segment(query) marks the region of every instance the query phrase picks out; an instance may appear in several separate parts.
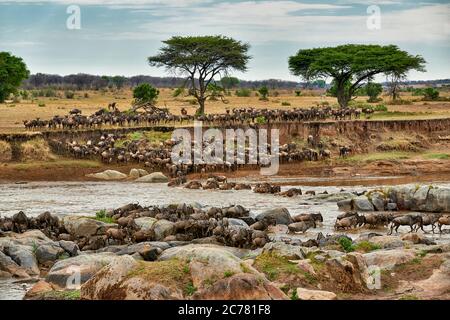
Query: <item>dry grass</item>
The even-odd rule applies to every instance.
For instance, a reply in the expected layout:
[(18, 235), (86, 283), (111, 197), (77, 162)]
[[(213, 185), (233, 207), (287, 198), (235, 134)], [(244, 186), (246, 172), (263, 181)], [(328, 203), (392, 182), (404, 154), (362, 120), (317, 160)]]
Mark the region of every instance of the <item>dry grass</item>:
[[(11, 132), (23, 130), (23, 125), (22, 121), (37, 118), (48, 119), (55, 115), (64, 115), (74, 108), (80, 108), (86, 116), (92, 113), (114, 101), (116, 102), (120, 110), (127, 110), (133, 101), (131, 89), (125, 89), (112, 92), (90, 91), (77, 91), (74, 99), (58, 98), (40, 98), (33, 100), (24, 100), (19, 103), (9, 104), (0, 104), (0, 132)], [(228, 103), (224, 104), (220, 101), (207, 101), (206, 108), (206, 113), (223, 113), (227, 108), (242, 107), (268, 108), (270, 109), (279, 108), (283, 109), (306, 108), (327, 102), (330, 106), (337, 105), (336, 98), (323, 96), (323, 91), (302, 91), (302, 96), (296, 97), (294, 90), (277, 90), (279, 95), (275, 97), (269, 95), (268, 101), (259, 100), (254, 90), (250, 97), (236, 97), (233, 91), (231, 96), (227, 96)], [(412, 102), (419, 97), (414, 97), (409, 94), (403, 94), (402, 99), (411, 102), (407, 105), (388, 105), (389, 112), (375, 114), (372, 119), (438, 118), (450, 116), (450, 102)], [(186, 108), (189, 114), (195, 114), (196, 105), (191, 104), (192, 97), (172, 97), (174, 89), (161, 88), (158, 107), (167, 107), (172, 113), (179, 114), (182, 107)], [(358, 97), (355, 101), (366, 102), (367, 97)], [(383, 96), (383, 103), (388, 103), (389, 97)], [(86, 92), (88, 93), (88, 98), (83, 98)], [(290, 105), (281, 106), (283, 102)], [(449, 93), (442, 93), (443, 97)], [(63, 91), (60, 96), (64, 97)]]
[(12, 151), (11, 147), (9, 143), (5, 141), (0, 141), (0, 162), (7, 162), (11, 161), (12, 157)]
[(21, 146), (22, 161), (47, 161), (56, 159), (55, 155), (53, 155), (48, 144), (43, 138), (37, 138), (23, 143)]

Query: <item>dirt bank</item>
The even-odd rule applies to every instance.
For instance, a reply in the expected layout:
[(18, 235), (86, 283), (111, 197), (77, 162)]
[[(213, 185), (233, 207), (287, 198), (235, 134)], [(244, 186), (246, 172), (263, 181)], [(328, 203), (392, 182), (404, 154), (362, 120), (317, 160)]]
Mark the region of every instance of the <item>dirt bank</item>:
[[(357, 185), (390, 184), (445, 181), (450, 181), (450, 160), (404, 159), (406, 160), (388, 160), (376, 161), (364, 164), (354, 162), (330, 164), (323, 161), (317, 162), (307, 162), (281, 165), (278, 175), (265, 177), (260, 175), (260, 171), (256, 169), (252, 170), (241, 170), (233, 172), (217, 172), (233, 179), (255, 181), (268, 180), (281, 185), (285, 184), (322, 185)], [(136, 164), (124, 165), (105, 165), (95, 161), (73, 160), (58, 160), (51, 162), (17, 163), (4, 164), (0, 166), (0, 182), (43, 181), (94, 181), (94, 179), (86, 177), (87, 174), (99, 172), (109, 169), (116, 170), (128, 174), (132, 168), (144, 167)], [(206, 175), (192, 174), (188, 179), (197, 179), (206, 178)]]

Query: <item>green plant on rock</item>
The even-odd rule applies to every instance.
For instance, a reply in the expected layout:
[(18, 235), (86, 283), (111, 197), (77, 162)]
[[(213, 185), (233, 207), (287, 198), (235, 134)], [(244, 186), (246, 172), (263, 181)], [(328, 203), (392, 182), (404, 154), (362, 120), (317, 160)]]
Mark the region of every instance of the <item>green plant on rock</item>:
[(355, 251), (355, 247), (353, 244), (352, 240), (349, 239), (345, 237), (341, 237), (338, 241), (338, 242), (342, 249), (346, 252), (350, 252)]
[(198, 289), (194, 286), (192, 282), (190, 282), (186, 285), (185, 290), (186, 295), (190, 296), (194, 294), (197, 290)]

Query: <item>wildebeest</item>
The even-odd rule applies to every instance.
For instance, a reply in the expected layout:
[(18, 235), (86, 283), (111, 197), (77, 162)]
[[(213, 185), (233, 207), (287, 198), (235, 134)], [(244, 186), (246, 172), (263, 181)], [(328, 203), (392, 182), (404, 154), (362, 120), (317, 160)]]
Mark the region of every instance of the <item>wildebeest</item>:
[(438, 224), (439, 232), (442, 233), (442, 225), (450, 225), (450, 215), (443, 215), (445, 216), (441, 216), (438, 220)]
[(418, 227), (422, 227), (422, 220), (423, 222), (422, 216), (418, 215), (412, 215), (410, 214), (402, 216), (396, 217), (391, 221), (390, 232), (387, 234), (392, 234), (392, 233), (395, 228), (396, 233), (398, 232), (398, 228), (401, 226), (409, 226), (411, 230), (409, 231), (413, 233), (415, 225), (418, 225)]

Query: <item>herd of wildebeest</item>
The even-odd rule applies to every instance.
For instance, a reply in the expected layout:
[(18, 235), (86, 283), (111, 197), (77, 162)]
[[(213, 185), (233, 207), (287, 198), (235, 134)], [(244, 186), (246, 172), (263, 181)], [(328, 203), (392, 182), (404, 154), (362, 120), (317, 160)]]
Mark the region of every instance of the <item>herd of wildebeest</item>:
[[(236, 159), (243, 159), (243, 163), (223, 161), (222, 157), (212, 163), (201, 160), (202, 158), (198, 153), (194, 140), (191, 141), (191, 159), (201, 159), (191, 163), (173, 163), (171, 158), (173, 146), (181, 142), (173, 138), (157, 143), (150, 141), (145, 136), (139, 139), (129, 139), (123, 134), (104, 133), (97, 139), (93, 138), (87, 141), (65, 140), (53, 140), (52, 144), (54, 148), (58, 149), (58, 153), (65, 153), (79, 159), (87, 159), (96, 158), (107, 164), (123, 164), (136, 163), (153, 170), (159, 170), (169, 173), (172, 178), (183, 176), (192, 173), (205, 173), (217, 171), (235, 171), (243, 167), (253, 169), (270, 165), (272, 157), (277, 157), (280, 164), (305, 161), (316, 161), (331, 158), (331, 151), (325, 148), (322, 143), (314, 144), (312, 135), (307, 138), (308, 147), (301, 147), (294, 142), (280, 145), (277, 153), (272, 153), (270, 143), (265, 144), (267, 152), (255, 154), (249, 146), (235, 150)], [(350, 146), (339, 146), (340, 156), (345, 157), (353, 151)], [(211, 144), (203, 142), (203, 152), (207, 152)], [(215, 156), (215, 151), (211, 150), (211, 155)]]
[(76, 108), (69, 111), (69, 114), (62, 116), (56, 115), (48, 120), (43, 120), (39, 118), (23, 121), (25, 128), (30, 130), (37, 129), (41, 130), (46, 129), (58, 129), (69, 130), (93, 128), (100, 128), (103, 126), (117, 126), (121, 127), (148, 126), (185, 124), (195, 120), (204, 122), (207, 125), (225, 125), (248, 124), (282, 122), (291, 122), (316, 121), (329, 119), (340, 120), (348, 120), (360, 118), (361, 114), (369, 115), (373, 113), (373, 109), (359, 109), (351, 107), (335, 109), (328, 106), (322, 107), (312, 107), (308, 109), (301, 108), (283, 109), (257, 109), (252, 107), (227, 109), (225, 114), (188, 115), (186, 109), (182, 107), (180, 115), (171, 114), (166, 108), (162, 109), (156, 107), (146, 108), (144, 112), (132, 111), (119, 111), (113, 102), (107, 108), (103, 108), (88, 116), (82, 115), (82, 111)]
[[(36, 217), (28, 217), (22, 211), (10, 217), (0, 218), (0, 237), (3, 232), (11, 231), (21, 233), (31, 229), (38, 229), (52, 239), (57, 240), (74, 241), (81, 250), (98, 250), (110, 245), (132, 244), (147, 241), (195, 241), (203, 243), (220, 243), (224, 245), (252, 249), (264, 246), (267, 242), (271, 241), (268, 235), (270, 227), (279, 223), (277, 216), (269, 214), (261, 214), (253, 218), (247, 209), (239, 205), (235, 205), (221, 208), (217, 207), (212, 207), (205, 209), (186, 204), (178, 204), (163, 206), (142, 206), (137, 203), (132, 203), (122, 207), (107, 211), (104, 216), (111, 218), (116, 224), (106, 224), (104, 229), (99, 229), (95, 235), (87, 236), (77, 236), (67, 230), (62, 219), (48, 212), (43, 213)], [(397, 232), (400, 226), (410, 226), (410, 232), (416, 232), (421, 228), (425, 233), (424, 226), (430, 226), (433, 234), (437, 225), (442, 234), (442, 225), (450, 225), (450, 215), (440, 214), (403, 214), (395, 212), (377, 212), (362, 214), (353, 211), (349, 211), (338, 215), (335, 224), (335, 230), (347, 230), (364, 226), (369, 228), (390, 226), (389, 234)], [(287, 226), (289, 234), (303, 233), (322, 224), (323, 218), (322, 213), (302, 213), (292, 217), (292, 222)], [(324, 245), (328, 244), (327, 239), (331, 241), (345, 235), (339, 234), (324, 236), (320, 232), (317, 237), (306, 241), (297, 240), (296, 244), (307, 247)], [(156, 222), (150, 227), (144, 227), (137, 219), (145, 217), (154, 218)], [(293, 238), (287, 238), (283, 241), (292, 243)]]

